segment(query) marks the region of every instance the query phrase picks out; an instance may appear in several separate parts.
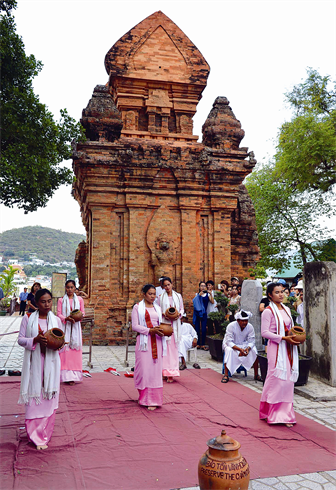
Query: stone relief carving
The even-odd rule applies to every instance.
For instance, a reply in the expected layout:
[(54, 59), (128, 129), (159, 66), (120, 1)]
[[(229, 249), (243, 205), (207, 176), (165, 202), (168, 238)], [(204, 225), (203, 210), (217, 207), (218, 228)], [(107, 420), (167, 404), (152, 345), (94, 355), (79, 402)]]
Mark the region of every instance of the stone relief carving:
[[(150, 263), (153, 267), (156, 281), (163, 275), (173, 275), (173, 267), (176, 263), (176, 256), (177, 246), (179, 239), (179, 226), (177, 226), (176, 219), (171, 211), (163, 205), (155, 212), (147, 231), (147, 243), (151, 253)], [(172, 233), (175, 227), (177, 233)]]

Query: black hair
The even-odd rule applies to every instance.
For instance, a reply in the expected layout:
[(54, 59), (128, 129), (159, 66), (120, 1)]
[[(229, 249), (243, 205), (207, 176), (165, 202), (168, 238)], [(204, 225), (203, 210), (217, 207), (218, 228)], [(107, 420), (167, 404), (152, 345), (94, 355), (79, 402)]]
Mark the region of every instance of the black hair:
[(224, 280), (223, 281), (222, 279), (221, 284), (225, 284), (227, 286), (225, 287), (229, 287), (229, 285), (228, 281)]
[(206, 284), (205, 281), (200, 281), (199, 284), (199, 288), (202, 283)]
[(172, 281), (170, 277), (166, 276), (163, 276), (160, 282), (163, 286), (164, 281), (167, 280), (172, 284)]
[(76, 287), (75, 281), (70, 279), (71, 280), (67, 280), (65, 284), (66, 287), (69, 283), (71, 283)]
[(270, 296), (275, 288), (275, 287), (279, 286), (283, 287), (284, 286), (280, 283), (276, 282), (277, 283), (272, 282), (267, 285), (266, 294), (267, 298), (270, 299)]
[(143, 286), (142, 289), (142, 293), (145, 294), (150, 290), (148, 289), (150, 289), (154, 288), (152, 289), (156, 290), (156, 287), (152, 284), (147, 284)]
[(35, 282), (32, 286), (31, 289), (31, 293), (33, 293), (34, 287), (35, 285), (39, 285), (41, 290), (41, 284), (39, 282)]
[(51, 297), (52, 299), (52, 293), (47, 289), (43, 288), (38, 290), (35, 295), (35, 302), (37, 303), (42, 296), (46, 294), (49, 294)]
[(214, 286), (214, 281), (210, 280), (209, 279), (206, 283), (206, 285), (210, 284)]

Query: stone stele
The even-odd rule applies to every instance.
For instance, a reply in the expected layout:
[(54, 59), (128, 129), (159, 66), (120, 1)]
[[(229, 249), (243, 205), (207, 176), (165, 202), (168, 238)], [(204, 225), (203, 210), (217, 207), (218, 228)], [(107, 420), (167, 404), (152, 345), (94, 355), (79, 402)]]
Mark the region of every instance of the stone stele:
[(303, 345), (303, 353), (308, 356), (312, 357), (311, 373), (315, 376), (334, 387), (336, 386), (336, 264), (333, 262), (311, 262), (304, 265), (304, 325), (307, 335), (306, 341)]
[(259, 310), (259, 306), (263, 296), (263, 290), (261, 282), (258, 280), (244, 280), (242, 285), (241, 298), (241, 309), (252, 313), (252, 317), (248, 321), (253, 325), (255, 333), (255, 339), (257, 350), (262, 350), (261, 323), (261, 315)]
[(206, 84), (210, 68), (201, 53), (181, 30), (160, 10), (146, 18), (118, 40), (105, 56), (105, 66), (109, 77), (107, 85), (97, 85), (81, 119), (86, 131), (87, 141), (76, 144), (73, 155), (73, 167), (76, 177), (72, 193), (80, 205), (83, 223), (87, 231), (87, 242), (80, 244), (76, 257), (81, 287), (89, 294), (89, 306), (95, 308), (94, 343), (123, 343), (123, 327), (128, 321), (133, 304), (142, 298), (141, 287), (147, 283), (157, 284), (160, 276), (169, 274), (177, 291), (182, 293), (189, 318), (192, 310), (192, 301), (200, 280), (211, 278), (217, 283), (234, 275), (242, 279), (247, 275), (247, 270), (255, 265), (259, 253), (253, 206), (242, 181), (252, 170), (256, 162), (253, 152), (239, 145), (245, 134), (225, 97), (217, 97), (203, 127), (203, 141), (199, 144), (198, 136), (193, 134), (193, 117)]

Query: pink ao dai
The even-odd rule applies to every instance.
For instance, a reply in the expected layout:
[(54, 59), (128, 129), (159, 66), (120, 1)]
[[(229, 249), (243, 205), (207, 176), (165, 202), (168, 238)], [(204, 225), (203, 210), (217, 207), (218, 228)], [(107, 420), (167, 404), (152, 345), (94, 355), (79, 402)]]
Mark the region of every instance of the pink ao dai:
[[(286, 356), (287, 374), (287, 380), (282, 380), (274, 376), (277, 356), (277, 347), (280, 342), (286, 342), (281, 336), (277, 334), (277, 328), (274, 316), (270, 309), (265, 309), (261, 318), (261, 333), (262, 337), (269, 339), (267, 350), (268, 368), (267, 375), (261, 396), (260, 411), (260, 419), (267, 419), (268, 424), (278, 424), (276, 423), (291, 424), (296, 423), (293, 406), (294, 388), (294, 382), (290, 380), (291, 368), (288, 356)], [(279, 311), (286, 327), (290, 327), (290, 320), (284, 309)]]

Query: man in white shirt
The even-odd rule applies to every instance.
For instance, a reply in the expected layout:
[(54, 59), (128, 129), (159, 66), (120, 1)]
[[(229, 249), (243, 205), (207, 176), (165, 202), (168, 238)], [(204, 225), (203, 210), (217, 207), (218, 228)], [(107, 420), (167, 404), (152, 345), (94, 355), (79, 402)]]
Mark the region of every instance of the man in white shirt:
[(235, 314), (236, 321), (230, 323), (227, 327), (225, 336), (223, 341), (224, 359), (224, 375), (221, 381), (226, 384), (229, 380), (229, 371), (232, 375), (241, 365), (248, 371), (253, 365), (254, 369), (254, 379), (260, 381), (261, 379), (258, 373), (258, 367), (257, 350), (255, 344), (255, 334), (253, 326), (248, 321), (252, 314), (253, 313), (241, 310)]
[[(187, 368), (186, 362), (185, 360), (187, 355), (187, 351), (192, 348), (195, 348), (197, 345), (198, 336), (195, 330), (191, 324), (184, 321), (186, 319), (182, 316), (181, 323), (181, 336), (180, 341), (178, 347), (179, 355), (181, 362), (179, 370), (183, 370)], [(200, 369), (200, 366), (196, 363), (192, 366), (197, 369)]]
[(304, 309), (303, 294), (303, 290), (301, 290), (300, 293), (300, 299), (302, 302), (298, 305), (297, 309), (297, 313), (300, 315), (297, 318), (297, 324), (304, 328)]

